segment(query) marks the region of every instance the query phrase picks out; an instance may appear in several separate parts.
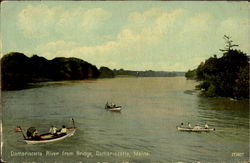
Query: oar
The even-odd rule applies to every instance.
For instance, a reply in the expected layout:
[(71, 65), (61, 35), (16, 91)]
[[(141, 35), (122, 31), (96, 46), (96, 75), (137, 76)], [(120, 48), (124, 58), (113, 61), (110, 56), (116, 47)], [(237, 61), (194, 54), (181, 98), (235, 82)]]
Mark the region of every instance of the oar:
[(25, 140), (26, 138), (20, 125), (19, 127), (21, 130), (22, 134), (24, 138)]
[(75, 125), (74, 119), (72, 117), (72, 121), (74, 128), (76, 128)]

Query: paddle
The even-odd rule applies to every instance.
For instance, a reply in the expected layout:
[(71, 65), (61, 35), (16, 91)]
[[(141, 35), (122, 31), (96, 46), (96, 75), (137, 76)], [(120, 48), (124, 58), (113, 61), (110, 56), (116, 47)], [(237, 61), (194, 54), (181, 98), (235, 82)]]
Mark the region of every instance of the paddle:
[(74, 119), (72, 117), (72, 121), (74, 128), (76, 128), (75, 125)]
[(26, 138), (20, 125), (19, 127), (21, 130), (22, 136), (23, 134), (24, 139), (26, 139)]

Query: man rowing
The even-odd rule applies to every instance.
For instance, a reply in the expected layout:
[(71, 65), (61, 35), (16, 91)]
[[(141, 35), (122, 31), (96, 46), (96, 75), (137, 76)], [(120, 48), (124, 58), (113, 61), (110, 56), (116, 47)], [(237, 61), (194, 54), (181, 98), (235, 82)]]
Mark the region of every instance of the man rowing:
[(191, 124), (188, 122), (188, 128), (192, 128)]
[(202, 127), (198, 125), (194, 125), (196, 126), (192, 129), (196, 129), (197, 130), (202, 129)]
[(40, 139), (40, 135), (36, 129), (35, 127), (30, 127), (27, 131), (26, 135), (28, 136), (26, 137), (37, 140)]
[(57, 133), (60, 135), (66, 135), (67, 133), (67, 129), (65, 125), (63, 125), (61, 130), (59, 130), (61, 131)]
[(49, 131), (52, 135), (56, 135), (57, 133), (57, 128), (56, 127), (52, 125)]
[(205, 129), (206, 129), (210, 128), (209, 127), (206, 121), (205, 123), (205, 127), (204, 125)]

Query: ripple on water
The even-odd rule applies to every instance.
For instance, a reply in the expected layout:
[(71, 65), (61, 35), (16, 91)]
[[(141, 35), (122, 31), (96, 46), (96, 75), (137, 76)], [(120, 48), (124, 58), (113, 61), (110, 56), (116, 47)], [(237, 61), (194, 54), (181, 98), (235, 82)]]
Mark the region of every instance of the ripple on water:
[[(135, 150), (149, 152), (151, 157), (114, 158), (110, 157), (104, 159), (110, 162), (123, 161), (148, 163), (161, 162), (175, 162), (179, 161), (188, 162), (198, 161), (211, 162), (225, 161), (228, 162), (232, 161), (231, 152), (238, 152), (249, 153), (248, 143), (249, 119), (248, 103), (240, 101), (232, 101), (222, 98), (206, 98), (197, 96), (192, 90), (196, 84), (192, 82), (188, 82), (183, 78), (140, 78), (101, 80), (97, 80), (94, 82), (63, 82), (55, 85), (51, 84), (48, 86), (26, 90), (4, 92), (3, 97), (3, 105), (6, 116), (4, 116), (4, 130), (5, 146), (7, 158), (10, 158), (8, 152), (12, 150), (19, 151), (59, 150), (72, 151), (127, 151), (132, 152)], [(53, 124), (59, 127), (64, 123), (68, 126), (72, 125), (71, 118), (75, 118), (75, 123), (78, 128), (74, 136), (53, 144), (45, 144), (30, 146), (23, 142), (21, 133), (14, 133), (14, 129), (17, 125), (21, 125), (25, 129), (31, 126), (35, 126), (41, 132), (47, 132), (51, 124)], [(216, 131), (207, 133), (196, 133), (178, 132), (175, 127), (182, 122), (203, 125), (207, 121), (210, 127), (216, 128)], [(125, 108), (120, 114), (109, 112), (103, 108), (107, 100), (120, 104)], [(75, 157), (76, 160), (97, 162), (99, 158), (84, 159)], [(71, 158), (60, 157), (56, 157), (54, 161), (64, 161), (68, 162)], [(15, 162), (19, 161), (18, 158), (12, 158)], [(48, 161), (49, 159), (45, 157), (42, 161)]]

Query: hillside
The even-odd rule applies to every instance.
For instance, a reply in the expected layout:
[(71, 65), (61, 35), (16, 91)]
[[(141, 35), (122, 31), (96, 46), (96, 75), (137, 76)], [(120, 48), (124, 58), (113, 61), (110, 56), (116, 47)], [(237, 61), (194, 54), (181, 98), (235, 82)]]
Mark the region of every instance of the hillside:
[(117, 76), (125, 76), (142, 77), (169, 77), (184, 76), (185, 74), (185, 72), (177, 72), (161, 71), (154, 71), (150, 70), (146, 71), (140, 71), (126, 70), (122, 69), (116, 70), (117, 69), (113, 70), (114, 74)]
[(99, 70), (93, 65), (87, 62), (80, 59), (74, 58), (68, 58), (60, 57), (49, 60), (45, 59), (44, 57), (40, 57), (36, 55), (34, 55), (30, 58), (22, 53), (17, 52), (13, 52), (5, 55), (1, 58), (1, 75), (2, 79), (1, 84), (3, 90), (20, 89), (24, 87), (29, 83), (34, 82), (48, 81), (69, 80), (76, 80), (94, 78), (98, 78), (100, 74)]
[(222, 57), (217, 58), (217, 54), (209, 58), (204, 62), (201, 63), (197, 68), (193, 70), (189, 70), (185, 75), (187, 79), (195, 79), (201, 82), (197, 87), (197, 88), (202, 90), (202, 95), (213, 97), (218, 96), (225, 97), (238, 98), (236, 99), (243, 98), (249, 98), (249, 56), (245, 53), (241, 51), (236, 49), (231, 48), (239, 45), (232, 45), (233, 41), (227, 36), (223, 36), (226, 41), (226, 49), (220, 49), (223, 53)]

